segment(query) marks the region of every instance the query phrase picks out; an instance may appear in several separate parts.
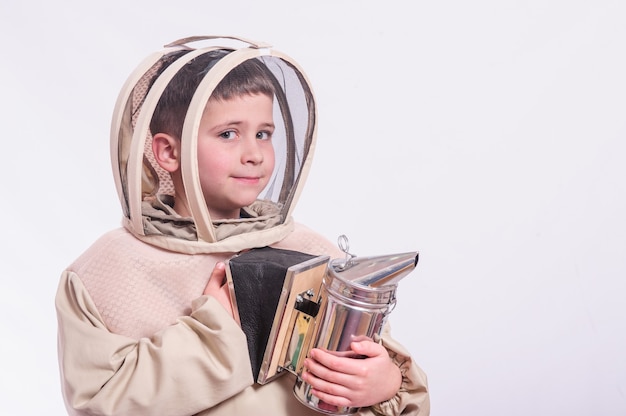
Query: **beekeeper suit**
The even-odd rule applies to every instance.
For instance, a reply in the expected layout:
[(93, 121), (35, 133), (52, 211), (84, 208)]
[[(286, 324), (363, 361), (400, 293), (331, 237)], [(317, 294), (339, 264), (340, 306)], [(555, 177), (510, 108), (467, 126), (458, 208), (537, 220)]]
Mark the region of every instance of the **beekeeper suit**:
[[(253, 380), (245, 333), (215, 298), (202, 294), (216, 262), (224, 261), (245, 249), (268, 246), (335, 258), (342, 255), (335, 245), (303, 225), (294, 222), (291, 215), (310, 168), (316, 134), (316, 107), (306, 75), (291, 58), (263, 44), (242, 40), (197, 37), (180, 40), (147, 57), (129, 77), (118, 98), (113, 117), (111, 135), (111, 155), (115, 181), (123, 212), (123, 226), (102, 236), (62, 273), (56, 298), (59, 362), (63, 395), (69, 415), (87, 415), (320, 415), (293, 397), (294, 376), (288, 373), (262, 386)], [(245, 209), (241, 219), (212, 221), (198, 182), (197, 124), (214, 87), (235, 66), (249, 59), (259, 59), (275, 77), (277, 90), (274, 105), (275, 130), (273, 137), (276, 162), (273, 177), (258, 201)], [(174, 191), (170, 176), (155, 163), (151, 148), (150, 121), (163, 91), (182, 65), (205, 53), (214, 57), (187, 110), (182, 136), (182, 176), (191, 216), (182, 218), (167, 204)], [(359, 414), (430, 414), (425, 376), (403, 347), (389, 336), (387, 326), (380, 340), (402, 372), (402, 386), (394, 398), (375, 406), (359, 409)]]

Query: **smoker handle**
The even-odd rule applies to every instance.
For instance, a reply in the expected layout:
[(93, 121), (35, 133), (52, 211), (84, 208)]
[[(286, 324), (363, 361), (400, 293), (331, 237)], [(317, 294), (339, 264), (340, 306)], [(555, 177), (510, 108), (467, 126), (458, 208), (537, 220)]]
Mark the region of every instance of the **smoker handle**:
[(180, 39), (172, 42), (164, 46), (165, 47), (186, 46), (187, 43), (205, 40), (220, 39), (227, 39), (236, 40), (248, 44), (252, 47), (258, 49), (266, 48), (270, 48), (272, 45), (262, 42), (258, 42), (235, 36), (206, 35), (208, 36), (193, 36)]

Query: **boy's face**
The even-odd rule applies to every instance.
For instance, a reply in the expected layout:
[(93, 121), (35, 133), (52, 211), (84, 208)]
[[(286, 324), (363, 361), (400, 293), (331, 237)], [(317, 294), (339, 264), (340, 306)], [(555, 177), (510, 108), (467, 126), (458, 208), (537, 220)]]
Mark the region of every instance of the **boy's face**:
[(198, 159), (201, 187), (212, 219), (239, 218), (241, 208), (255, 201), (270, 179), (275, 164), (274, 151), (271, 138), (274, 131), (273, 112), (273, 100), (264, 94), (236, 96), (228, 100), (218, 100), (210, 99), (200, 122), (198, 137)]

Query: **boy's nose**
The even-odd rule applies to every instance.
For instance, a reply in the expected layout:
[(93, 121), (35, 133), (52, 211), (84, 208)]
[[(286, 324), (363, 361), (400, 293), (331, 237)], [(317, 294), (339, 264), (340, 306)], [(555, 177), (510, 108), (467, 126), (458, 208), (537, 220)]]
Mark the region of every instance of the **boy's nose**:
[(263, 160), (263, 154), (261, 148), (260, 148), (258, 139), (255, 137), (243, 140), (242, 158), (242, 162), (245, 164), (251, 163), (252, 164), (260, 164)]

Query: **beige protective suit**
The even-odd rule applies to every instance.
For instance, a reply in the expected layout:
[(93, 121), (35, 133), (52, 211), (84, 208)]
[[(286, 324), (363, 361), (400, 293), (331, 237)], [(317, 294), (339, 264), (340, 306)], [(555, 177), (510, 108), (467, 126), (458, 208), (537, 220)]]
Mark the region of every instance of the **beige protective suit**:
[[(236, 322), (213, 297), (201, 295), (216, 262), (225, 260), (244, 249), (268, 246), (335, 258), (343, 254), (322, 236), (292, 220), (291, 213), (309, 169), (315, 138), (315, 110), (313, 97), (304, 74), (290, 58), (254, 41), (241, 48), (212, 45), (193, 49), (186, 44), (212, 37), (184, 39), (147, 58), (130, 77), (118, 98), (112, 126), (112, 155), (115, 179), (124, 214), (123, 227), (105, 234), (62, 273), (56, 298), (59, 361), (63, 393), (68, 413), (74, 415), (294, 415), (320, 415), (299, 402), (293, 394), (294, 376), (288, 373), (262, 386), (253, 381), (245, 335)], [(211, 222), (197, 181), (196, 136), (194, 129), (213, 88), (231, 67), (248, 59), (261, 59), (276, 77), (282, 90), (276, 97), (275, 124), (283, 126), (276, 138), (277, 171), (271, 188), (237, 220)], [(179, 67), (201, 53), (216, 53), (216, 60), (201, 83), (188, 109), (183, 138), (185, 188), (193, 217), (181, 218), (164, 202), (172, 189), (167, 177), (150, 160), (148, 124), (160, 93)], [(387, 325), (380, 339), (403, 374), (401, 389), (392, 400), (360, 410), (358, 414), (405, 414), (424, 416), (430, 414), (426, 378), (407, 351), (389, 336)], [(168, 59), (173, 52), (178, 59)]]

